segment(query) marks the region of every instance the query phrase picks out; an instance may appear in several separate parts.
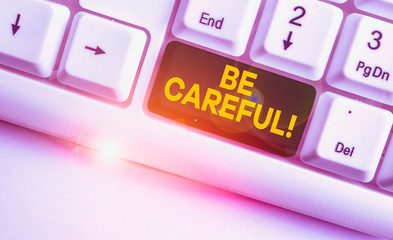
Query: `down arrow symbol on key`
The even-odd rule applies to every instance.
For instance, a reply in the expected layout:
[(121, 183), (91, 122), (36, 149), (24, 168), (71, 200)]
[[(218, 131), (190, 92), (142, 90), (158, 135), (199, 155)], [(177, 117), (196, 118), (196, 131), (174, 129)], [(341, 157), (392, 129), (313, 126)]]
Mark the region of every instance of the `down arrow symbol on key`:
[(16, 33), (20, 28), (19, 24), (18, 26), (20, 18), (21, 15), (19, 14), (18, 13), (17, 18), (15, 24), (11, 24), (12, 26), (12, 32), (14, 36)]
[(285, 52), (293, 43), (292, 41), (291, 43), (292, 31), (290, 31), (286, 40), (283, 40), (284, 48)]

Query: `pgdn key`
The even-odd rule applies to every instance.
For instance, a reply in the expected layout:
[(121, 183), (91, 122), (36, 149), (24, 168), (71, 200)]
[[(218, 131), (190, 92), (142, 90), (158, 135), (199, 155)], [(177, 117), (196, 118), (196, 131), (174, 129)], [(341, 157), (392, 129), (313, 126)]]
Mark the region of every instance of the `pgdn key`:
[(366, 65), (366, 63), (362, 61), (359, 61), (356, 70), (356, 72), (360, 72), (364, 73), (362, 75), (367, 78), (374, 78), (383, 80), (388, 81), (390, 76), (390, 73), (383, 70), (381, 67), (377, 66), (370, 66)]
[(393, 82), (391, 76), (393, 69), (393, 64), (392, 60), (393, 50), (392, 46), (393, 38), (393, 25), (386, 22), (357, 14), (352, 14), (347, 17), (341, 37), (328, 72), (327, 79), (328, 84), (334, 87), (387, 104), (393, 105)]

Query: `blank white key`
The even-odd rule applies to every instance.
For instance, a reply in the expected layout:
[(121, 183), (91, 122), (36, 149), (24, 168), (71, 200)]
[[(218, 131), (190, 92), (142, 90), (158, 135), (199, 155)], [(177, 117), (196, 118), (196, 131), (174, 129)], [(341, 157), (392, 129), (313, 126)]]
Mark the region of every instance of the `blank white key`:
[(342, 20), (343, 13), (340, 9), (334, 6), (323, 2), (312, 0), (281, 0), (275, 1), (269, 0), (266, 4), (251, 50), (251, 58), (256, 62), (312, 80), (319, 80), (323, 74), (333, 45)]
[(31, 0), (0, 0), (0, 63), (41, 77), (48, 77), (52, 73), (70, 14), (69, 10), (64, 6), (47, 1)]
[(348, 0), (329, 0), (329, 1), (337, 3), (343, 3), (347, 1)]
[(391, 0), (354, 0), (354, 3), (357, 8), (361, 10), (375, 14), (386, 18), (393, 19), (393, 13), (392, 15), (393, 7), (393, 1)]
[(393, 51), (393, 25), (376, 19), (357, 14), (351, 14), (347, 19), (340, 40), (327, 76), (327, 81), (329, 85), (375, 100), (391, 105), (393, 105), (393, 63), (392, 59)]
[(120, 102), (126, 100), (130, 93), (139, 66), (146, 42), (147, 37), (144, 31), (84, 13), (78, 13), (75, 17), (72, 26), (69, 37), (59, 69), (58, 76), (59, 81), (67, 85)]
[(381, 188), (391, 192), (393, 192), (393, 143), (392, 138), (387, 148), (387, 151), (383, 159), (379, 172), (377, 176), (377, 183)]
[(309, 164), (353, 179), (365, 182), (371, 181), (374, 175), (381, 156), (393, 122), (393, 115), (388, 111), (350, 99), (346, 98), (330, 93), (323, 93), (320, 98), (305, 141), (301, 154), (301, 159)]
[(172, 30), (174, 35), (179, 38), (232, 55), (239, 56), (243, 54), (245, 50), (259, 7), (261, 0), (246, 0), (242, 1), (234, 0), (186, 0), (181, 2)]

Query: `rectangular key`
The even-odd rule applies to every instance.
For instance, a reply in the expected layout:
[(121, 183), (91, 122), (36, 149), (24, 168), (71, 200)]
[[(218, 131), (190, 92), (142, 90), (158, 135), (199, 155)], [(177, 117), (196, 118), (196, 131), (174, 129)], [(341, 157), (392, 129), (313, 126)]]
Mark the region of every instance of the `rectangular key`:
[(49, 77), (52, 73), (70, 14), (69, 10), (64, 6), (47, 1), (31, 0), (0, 0), (0, 63), (41, 77)]
[(387, 150), (382, 162), (379, 172), (377, 176), (377, 182), (378, 186), (385, 190), (392, 192), (393, 192), (393, 142), (391, 138), (389, 145), (388, 143), (388, 145)]
[(360, 181), (367, 182), (372, 180), (380, 159), (393, 122), (393, 115), (388, 111), (327, 92), (321, 95), (301, 153), (301, 159), (305, 162), (311, 165)]
[(342, 20), (343, 14), (339, 8), (323, 2), (312, 0), (268, 0), (265, 7), (251, 50), (251, 59), (256, 62), (312, 80), (318, 80), (322, 77)]
[(347, 1), (348, 0), (329, 0), (329, 1), (337, 3), (343, 3)]
[(392, 10), (393, 12), (393, 1), (391, 0), (354, 0), (354, 3), (357, 8), (364, 11), (378, 15), (389, 19), (393, 19)]
[[(83, 8), (109, 16), (130, 23), (143, 27), (149, 30), (149, 33), (153, 35), (152, 39), (158, 38), (164, 35), (175, 1), (176, 0), (110, 0), (112, 1), (104, 0), (79, 0), (80, 4)], [(155, 35), (159, 33), (159, 36)]]
[(352, 14), (347, 17), (340, 40), (334, 55), (327, 77), (328, 84), (346, 91), (388, 104), (393, 106), (393, 62), (391, 59), (393, 52), (392, 41), (393, 43), (393, 25), (376, 19), (358, 14)]
[(315, 98), (315, 89), (311, 86), (259, 69), (177, 42), (172, 42), (167, 46), (148, 104), (150, 111), (176, 121), (241, 143), (284, 156), (290, 156), (295, 154)]
[(181, 2), (172, 30), (174, 35), (179, 38), (210, 48), (236, 56), (240, 56), (244, 53), (260, 4), (261, 0), (248, 0), (242, 1), (234, 0), (230, 1), (226, 0), (186, 0)]

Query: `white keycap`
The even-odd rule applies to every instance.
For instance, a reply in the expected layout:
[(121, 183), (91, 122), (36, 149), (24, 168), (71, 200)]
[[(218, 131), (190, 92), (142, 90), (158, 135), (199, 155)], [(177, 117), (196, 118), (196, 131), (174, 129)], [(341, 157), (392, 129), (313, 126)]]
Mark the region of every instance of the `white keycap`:
[(381, 188), (391, 192), (393, 192), (393, 143), (392, 138), (387, 148), (387, 151), (382, 161), (382, 163), (379, 172), (377, 176), (377, 183)]
[(354, 179), (365, 182), (371, 181), (374, 175), (381, 156), (393, 122), (393, 115), (388, 111), (350, 99), (346, 98), (328, 92), (321, 95), (301, 153), (301, 159), (308, 164)]
[(389, 19), (393, 19), (393, 13), (392, 15), (393, 9), (393, 1), (391, 0), (354, 0), (354, 3), (357, 8), (361, 10), (375, 14)]
[(0, 63), (41, 77), (49, 77), (52, 73), (70, 14), (69, 10), (64, 6), (47, 1), (31, 0), (0, 0)]
[(341, 89), (375, 100), (391, 105), (393, 105), (393, 75), (393, 63), (392, 59), (393, 51), (393, 25), (379, 20), (357, 14), (351, 14), (347, 19), (337, 48), (334, 55), (327, 77), (328, 84)]
[(130, 93), (139, 66), (146, 42), (147, 37), (144, 31), (84, 13), (78, 13), (74, 19), (63, 57), (60, 64), (58, 75), (59, 81), (67, 85), (120, 102), (126, 100)]
[[(162, 38), (164, 37), (169, 20), (171, 14), (176, 0), (110, 0), (112, 1), (104, 0), (79, 0), (81, 7), (99, 13), (139, 26), (146, 28), (152, 36), (150, 40), (154, 41), (157, 38)], [(150, 41), (149, 48), (150, 48)]]
[(281, 0), (275, 1), (269, 0), (266, 4), (251, 50), (251, 58), (256, 62), (284, 71), (313, 80), (319, 80), (323, 74), (342, 19), (342, 11), (338, 8), (332, 5), (322, 2), (313, 0)]
[(246, 0), (242, 1), (234, 0), (187, 0), (181, 1), (172, 30), (174, 35), (179, 38), (210, 48), (229, 54), (236, 56), (240, 56), (244, 53), (260, 4), (261, 0)]
[(327, 1), (338, 3), (343, 3), (347, 1), (348, 0), (329, 0)]

